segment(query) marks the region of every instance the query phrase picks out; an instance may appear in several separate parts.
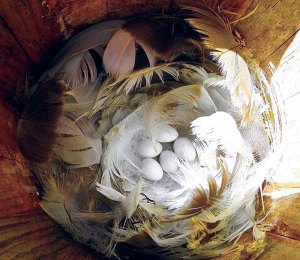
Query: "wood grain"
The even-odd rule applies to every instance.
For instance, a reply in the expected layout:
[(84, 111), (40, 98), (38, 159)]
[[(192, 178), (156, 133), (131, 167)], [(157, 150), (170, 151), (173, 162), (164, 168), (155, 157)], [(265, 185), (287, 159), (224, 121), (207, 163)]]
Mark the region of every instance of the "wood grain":
[[(16, 119), (14, 114), (14, 110), (6, 106), (4, 102), (0, 102), (0, 114), (2, 115), (0, 118), (0, 172), (1, 176), (0, 187), (0, 217), (8, 216), (28, 211), (39, 207), (37, 199), (36, 191), (30, 178), (30, 174), (26, 166), (26, 163), (19, 151), (16, 142)], [(4, 99), (1, 95), (0, 98)]]
[(97, 22), (101, 20), (105, 20), (107, 17), (107, 4), (105, 0), (76, 0), (78, 1), (70, 0), (49, 0), (45, 2), (44, 6), (47, 8), (49, 16), (56, 21), (59, 25), (61, 34), (66, 38), (70, 37), (73, 33), (87, 26)]
[(58, 40), (60, 39), (61, 35), (58, 24), (55, 19), (52, 19), (42, 1), (36, 0), (9, 1), (5, 0), (0, 0), (0, 16), (4, 19), (12, 33), (18, 40), (20, 44), (34, 63), (34, 64), (40, 64), (49, 61), (48, 55), (53, 51), (57, 51), (53, 47)]
[(29, 212), (4, 218), (0, 218), (0, 259), (52, 259), (91, 259), (97, 259), (94, 251), (79, 245), (75, 242), (59, 227), (47, 216), (40, 210), (29, 211)]
[(22, 48), (17, 40), (7, 27), (7, 25), (4, 20), (0, 16), (0, 91), (8, 93), (14, 93), (15, 91), (14, 87), (19, 84), (24, 83), (25, 76), (30, 70), (31, 63), (29, 58), (26, 53)]
[(270, 61), (276, 66), (278, 66), (282, 56), (289, 45), (292, 41), (293, 37), (300, 28), (300, 24), (299, 20), (300, 14), (300, 1), (296, 0), (277, 0), (275, 1), (260, 1), (257, 10), (253, 15), (239, 23), (239, 27), (245, 37), (248, 49), (251, 49), (253, 54), (257, 59), (265, 70), (268, 70), (268, 65)]

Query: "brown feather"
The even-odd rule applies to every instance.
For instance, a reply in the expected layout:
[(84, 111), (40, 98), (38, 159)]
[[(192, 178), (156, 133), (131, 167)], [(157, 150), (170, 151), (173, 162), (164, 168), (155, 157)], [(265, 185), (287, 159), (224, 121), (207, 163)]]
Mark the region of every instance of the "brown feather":
[(213, 177), (208, 177), (208, 182), (209, 190), (208, 194), (200, 187), (199, 187), (194, 190), (194, 194), (190, 203), (185, 209), (177, 211), (176, 214), (180, 215), (184, 215), (193, 216), (199, 214), (203, 209), (207, 208), (215, 202), (223, 193), (230, 179), (228, 169), (226, 164), (222, 160), (218, 158), (218, 162), (222, 176), (222, 178), (221, 187), (218, 189), (216, 181)]
[(53, 80), (49, 80), (41, 84), (29, 100), (19, 119), (17, 130), (17, 140), (19, 148), (23, 155), (29, 160), (35, 162), (45, 162), (49, 161), (56, 138), (55, 130), (56, 130), (59, 119), (63, 113), (63, 91), (64, 87), (60, 82)]
[(132, 49), (131, 56), (120, 56), (119, 53), (124, 53), (124, 43), (128, 38), (132, 39), (143, 48), (149, 61), (150, 66), (154, 66), (157, 60), (172, 61), (181, 54), (186, 53), (191, 53), (200, 48), (198, 34), (182, 19), (176, 19), (172, 17), (167, 18), (155, 17), (139, 17), (127, 21), (117, 32), (110, 41), (104, 55), (104, 64), (107, 72), (117, 75), (125, 74), (133, 70), (135, 55)]
[(235, 40), (231, 29), (228, 23), (227, 23), (215, 12), (211, 9), (203, 5), (199, 8), (188, 6), (182, 6), (183, 10), (191, 11), (190, 18), (185, 20), (202, 36), (203, 42), (207, 48), (213, 50), (217, 50), (221, 52), (226, 52), (226, 51), (238, 46), (237, 42)]
[(175, 19), (171, 17), (169, 18), (163, 18), (155, 17), (147, 19), (143, 17), (134, 19), (128, 22), (123, 25), (124, 29), (125, 30), (132, 34), (138, 44), (142, 46), (146, 53), (149, 59), (150, 55), (154, 61), (157, 59), (161, 59), (165, 61), (170, 61), (186, 51), (192, 49), (195, 43), (193, 39), (199, 39), (197, 34), (195, 34), (191, 27), (188, 26), (184, 20)]

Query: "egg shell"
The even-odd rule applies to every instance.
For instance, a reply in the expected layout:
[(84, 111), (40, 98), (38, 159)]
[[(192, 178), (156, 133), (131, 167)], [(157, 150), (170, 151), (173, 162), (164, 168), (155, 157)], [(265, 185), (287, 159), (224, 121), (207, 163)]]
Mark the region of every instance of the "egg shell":
[(159, 142), (172, 142), (178, 138), (178, 133), (176, 129), (171, 126), (167, 124), (163, 124), (156, 127), (153, 132), (153, 138)]
[(173, 152), (169, 150), (165, 150), (160, 154), (159, 161), (161, 166), (164, 171), (170, 173), (176, 172), (178, 168), (178, 156)]
[(163, 149), (161, 144), (160, 143), (156, 141), (152, 141), (151, 139), (148, 139), (141, 141), (139, 145), (139, 154), (143, 157), (148, 158), (152, 158), (157, 156), (161, 153), (162, 149)]
[(185, 160), (190, 162), (196, 159), (196, 151), (191, 140), (185, 137), (180, 137), (174, 142), (173, 147), (174, 152), (181, 158)]
[(146, 179), (152, 181), (156, 181), (160, 180), (163, 176), (163, 171), (159, 163), (153, 159), (149, 158), (145, 158), (147, 159), (143, 159), (141, 164), (142, 176)]

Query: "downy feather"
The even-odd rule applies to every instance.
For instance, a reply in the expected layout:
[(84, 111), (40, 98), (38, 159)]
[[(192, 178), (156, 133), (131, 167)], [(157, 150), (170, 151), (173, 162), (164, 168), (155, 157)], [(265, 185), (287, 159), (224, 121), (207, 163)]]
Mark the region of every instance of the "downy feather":
[(218, 148), (220, 145), (222, 150), (226, 153), (236, 155), (237, 152), (243, 154), (247, 154), (248, 150), (246, 144), (241, 135), (233, 118), (228, 114), (224, 112), (217, 112), (208, 117), (200, 117), (191, 123), (191, 127), (194, 135), (200, 142), (204, 141), (211, 146)]

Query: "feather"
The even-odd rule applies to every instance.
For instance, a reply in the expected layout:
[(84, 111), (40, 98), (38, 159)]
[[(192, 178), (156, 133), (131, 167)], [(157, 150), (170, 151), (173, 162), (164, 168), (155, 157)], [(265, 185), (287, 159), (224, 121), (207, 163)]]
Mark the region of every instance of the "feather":
[(126, 109), (117, 109), (112, 118), (112, 125), (114, 125), (114, 126), (121, 122), (126, 116), (130, 114), (130, 109), (128, 108), (124, 108)]
[[(194, 172), (194, 176), (191, 176), (191, 172), (193, 175), (192, 169), (186, 169), (190, 171), (186, 173), (184, 167), (181, 172), (185, 175), (186, 181), (183, 180), (179, 182), (184, 185), (184, 182), (189, 182), (188, 178), (192, 178), (193, 185), (189, 184), (185, 186), (192, 190), (187, 194), (190, 194), (190, 198), (179, 209), (175, 210), (174, 214), (181, 215), (189, 217), (197, 215), (204, 210), (207, 209), (220, 198), (224, 191), (227, 186), (230, 179), (229, 176), (230, 174), (226, 166), (226, 162), (224, 162), (218, 159), (218, 164), (220, 168), (221, 179), (221, 183), (219, 187), (215, 178), (209, 173), (205, 175), (205, 173), (202, 169), (202, 175), (204, 175), (202, 178), (196, 177), (199, 173), (199, 168)], [(171, 221), (183, 219), (187, 217), (175, 217), (175, 219), (171, 218)], [(184, 205), (189, 204), (186, 206)]]
[(134, 39), (131, 34), (125, 31), (120, 29), (114, 35), (108, 44), (103, 57), (103, 61), (105, 70), (111, 74), (116, 75), (125, 75), (132, 71), (134, 67), (135, 61), (135, 54), (136, 52)]
[(300, 33), (298, 31), (282, 58), (279, 66), (275, 68), (274, 64), (270, 64), (270, 68), (273, 75), (269, 86), (266, 76), (262, 77), (266, 83), (267, 91), (270, 96), (270, 110), (274, 116), (270, 127), (273, 133), (273, 145), (274, 153), (280, 155), (282, 163), (278, 172), (274, 177), (275, 181), (280, 183), (291, 182), (299, 182), (298, 174), (300, 166), (300, 148), (299, 150), (300, 141), (299, 134), (300, 122), (298, 114), (298, 108), (300, 99), (299, 90), (299, 72), (300, 54), (299, 50), (300, 42)]
[[(156, 245), (156, 246), (152, 248), (151, 252), (147, 252), (153, 256), (155, 252), (158, 255), (162, 256), (162, 252), (167, 253), (162, 250), (158, 248), (157, 249), (157, 245), (164, 248), (167, 250), (172, 249), (176, 246), (180, 244), (184, 243), (186, 238), (183, 236), (188, 236), (190, 232), (187, 232), (181, 235), (179, 235), (174, 232), (174, 235), (170, 232), (168, 237), (166, 234), (169, 230), (168, 231), (160, 227), (154, 228), (149, 221), (145, 221), (141, 226), (138, 231), (129, 228), (127, 229), (116, 229), (116, 232), (121, 239), (118, 239), (118, 241), (128, 243), (130, 244), (138, 238), (142, 239), (142, 242), (147, 245)], [(142, 248), (145, 253), (148, 251), (147, 248)], [(138, 244), (134, 246), (140, 247)]]
[(170, 91), (158, 97), (156, 97), (149, 101), (149, 104), (145, 106), (143, 117), (145, 128), (151, 137), (152, 133), (157, 126), (163, 123), (168, 123), (172, 125), (183, 126), (187, 126), (190, 122), (188, 123), (189, 117), (180, 117), (181, 114), (177, 111), (183, 111), (187, 112), (192, 113), (193, 109), (197, 111), (198, 116), (205, 114), (211, 114), (215, 112), (216, 108), (213, 102), (210, 98), (206, 90), (200, 85), (186, 85), (188, 86), (183, 86)]
[(219, 76), (211, 75), (209, 78), (204, 81), (204, 85), (206, 88), (215, 105), (216, 105), (218, 110), (221, 111), (225, 112), (229, 114), (233, 117), (236, 122), (241, 122), (242, 117), (240, 111), (233, 103), (231, 98), (230, 91), (226, 88), (218, 86), (218, 85), (220, 81), (222, 82), (224, 78)]
[(234, 104), (241, 109), (242, 115), (242, 126), (247, 126), (254, 118), (256, 110), (255, 100), (254, 87), (253, 81), (249, 70), (247, 65), (243, 59), (240, 55), (233, 51), (228, 51), (220, 55), (218, 53), (217, 55), (218, 62), (220, 66), (222, 74), (226, 77), (223, 83), (226, 87), (230, 89), (231, 96)]
[(118, 92), (122, 91), (124, 89), (125, 93), (127, 94), (132, 91), (140, 87), (142, 83), (143, 78), (144, 79), (146, 85), (150, 85), (151, 82), (154, 75), (158, 76), (159, 80), (163, 82), (164, 82), (164, 75), (168, 75), (175, 79), (176, 80), (178, 80), (178, 69), (174, 66), (172, 66), (177, 64), (163, 64), (158, 66), (145, 68), (138, 71), (133, 72), (132, 74), (128, 76), (120, 86), (118, 90)]
[(126, 217), (127, 219), (131, 218), (134, 213), (136, 210), (139, 204), (140, 196), (143, 186), (143, 182), (141, 179), (137, 184), (131, 191), (124, 201), (122, 203), (123, 210), (126, 212)]
[(89, 83), (87, 82), (92, 82), (92, 83), (96, 80), (97, 76), (97, 68), (94, 60), (90, 53), (87, 50), (86, 52), (77, 54), (72, 57), (69, 61), (64, 63), (60, 69), (60, 73), (62, 80), (64, 80), (69, 89), (72, 89), (80, 85), (86, 86), (85, 85)]
[(115, 216), (115, 213), (113, 212), (104, 212), (106, 213), (100, 212), (91, 212), (77, 211), (79, 212), (74, 212), (72, 215), (74, 220), (79, 221), (86, 222), (84, 221), (90, 220), (98, 223), (102, 225), (113, 220)]
[(186, 75), (180, 72), (188, 70), (196, 74), (203, 71), (197, 67), (193, 65), (189, 64), (185, 64), (178, 62), (173, 63), (168, 63), (159, 65), (154, 67), (150, 67), (138, 70), (133, 72), (125, 77), (120, 77), (115, 80), (117, 81), (109, 82), (101, 88), (98, 94), (97, 100), (90, 115), (86, 114), (89, 118), (90, 117), (98, 112), (97, 111), (103, 110), (105, 109), (104, 113), (108, 113), (113, 114), (116, 108), (120, 107), (129, 106), (134, 109), (134, 105), (142, 104), (146, 99), (146, 95), (139, 96), (137, 93), (129, 97), (128, 95), (133, 92), (137, 92), (141, 88), (142, 84), (150, 89), (155, 86), (152, 82), (155, 75), (162, 83), (163, 88), (166, 88), (166, 82), (164, 82), (164, 78), (168, 76), (172, 77), (174, 80), (178, 81), (181, 79), (178, 75)]
[(63, 113), (63, 91), (64, 87), (61, 82), (53, 80), (49, 80), (42, 83), (29, 99), (19, 118), (17, 129), (17, 140), (19, 148), (23, 155), (29, 160), (33, 162), (46, 162), (50, 160), (53, 148), (56, 141), (56, 130), (60, 119)]
[(101, 139), (95, 139), (92, 135), (96, 132), (91, 123), (83, 119), (76, 122), (64, 116), (58, 128), (57, 133), (60, 135), (57, 139), (57, 144), (54, 150), (57, 157), (64, 162), (66, 167), (73, 168), (78, 168), (91, 166), (95, 164), (99, 164), (102, 153), (102, 143)]
[(245, 155), (249, 153), (247, 146), (241, 135), (233, 118), (228, 114), (224, 112), (218, 112), (208, 117), (201, 117), (193, 121), (191, 124), (192, 131), (195, 137), (201, 142), (205, 140), (205, 143), (207, 143), (212, 147), (218, 148), (219, 147), (227, 154), (231, 154), (235, 156), (237, 152)]
[(188, 15), (192, 17), (185, 19), (195, 30), (199, 32), (202, 37), (201, 38), (206, 47), (212, 50), (218, 51), (223, 53), (236, 47), (237, 47), (237, 43), (232, 35), (232, 31), (228, 23), (227, 25), (224, 20), (215, 12), (207, 6), (202, 5), (202, 6), (197, 8), (189, 6), (183, 6), (181, 9), (192, 12)]
[(75, 207), (76, 208), (75, 204), (72, 205), (71, 201), (74, 195), (80, 186), (80, 182), (78, 182), (78, 179), (72, 180), (72, 178), (59, 170), (56, 171), (59, 173), (57, 177), (55, 176), (56, 170), (51, 176), (47, 177), (42, 176), (41, 180), (44, 188), (44, 192), (42, 200), (40, 204), (44, 211), (53, 218), (61, 225), (68, 227), (74, 226), (71, 217), (71, 212), (76, 211)]
[(144, 79), (146, 85), (150, 85), (154, 75), (157, 75), (161, 82), (162, 80), (163, 82), (164, 74), (169, 75), (175, 79), (178, 79), (178, 70), (176, 67), (176, 63), (172, 63), (168, 64), (164, 64), (154, 67), (150, 67), (139, 70), (133, 72), (129, 75), (125, 77), (119, 77), (116, 81), (110, 82), (103, 86), (102, 87), (98, 94), (97, 99), (93, 108), (91, 114), (87, 115), (88, 116), (95, 115), (99, 111), (110, 106), (112, 102), (119, 104), (114, 100), (117, 98), (124, 98), (124, 96), (129, 94), (132, 91), (140, 87)]
[(104, 171), (101, 178), (101, 185), (105, 186), (106, 187), (110, 187), (112, 186), (109, 172), (108, 170), (104, 170)]
[(254, 156), (254, 158), (257, 163), (265, 159), (270, 152), (271, 148), (269, 143), (269, 139), (263, 125), (260, 123), (254, 121), (250, 123), (247, 127), (240, 130), (241, 134), (248, 145), (252, 148), (252, 152)]
[(132, 113), (117, 125), (112, 128), (105, 137), (106, 142), (108, 143), (104, 157), (104, 165), (109, 172), (114, 174), (120, 178), (128, 180), (131, 182), (126, 176), (125, 172), (123, 172), (124, 167), (126, 167), (125, 162), (127, 162), (131, 165), (136, 169), (140, 169), (131, 159), (128, 149), (132, 140), (134, 136), (138, 131), (142, 129), (142, 125), (140, 121), (140, 108)]
[(65, 226), (69, 226), (72, 224), (70, 220), (69, 212), (67, 212), (64, 204), (67, 198), (65, 194), (60, 188), (57, 184), (55, 179), (56, 178), (52, 177), (46, 182), (44, 182), (44, 187), (46, 191), (42, 201), (41, 200), (40, 205), (45, 212), (50, 216), (58, 223), (61, 225)]
[(70, 113), (74, 115), (79, 118), (80, 118), (89, 111), (93, 106), (96, 100), (97, 94), (99, 90), (100, 86), (100, 82), (103, 75), (101, 73), (98, 78), (94, 83), (90, 83), (85, 86), (81, 86), (65, 92), (65, 100), (64, 107), (65, 113)]
[[(104, 252), (109, 243), (109, 233), (105, 225), (114, 218), (115, 213), (109, 212), (100, 212), (99, 208), (103, 209), (108, 206), (104, 205), (103, 197), (95, 196), (93, 189), (89, 189), (89, 177), (94, 173), (83, 174), (83, 171), (61, 171), (58, 167), (54, 167), (54, 171), (52, 175), (42, 177), (42, 184), (44, 188), (43, 197), (40, 204), (44, 211), (58, 223), (64, 227), (67, 231), (71, 233), (75, 240), (93, 247), (99, 252), (105, 253)], [(95, 201), (99, 202), (96, 205)]]
[(235, 103), (241, 110), (243, 116), (241, 125), (246, 126), (249, 122), (253, 120), (255, 114), (254, 85), (247, 65), (242, 57), (235, 51), (232, 50), (238, 46), (233, 36), (231, 28), (214, 12), (208, 8), (204, 7), (199, 8), (187, 7), (183, 8), (194, 12), (190, 15), (194, 18), (185, 19), (200, 33), (205, 35), (203, 42), (206, 47), (211, 50), (212, 54), (217, 61), (220, 67), (222, 75), (225, 76), (225, 80), (220, 84), (227, 87), (230, 91), (232, 98)]
[(112, 187), (105, 186), (101, 184), (97, 183), (97, 191), (98, 191), (106, 197), (111, 200), (115, 201), (120, 202), (125, 200), (126, 196), (112, 188)]
[[(173, 125), (179, 124), (183, 121), (185, 121), (185, 117), (180, 120), (177, 120), (177, 106), (188, 107), (184, 109), (186, 111), (194, 107), (197, 107), (199, 98), (201, 94), (201, 86), (185, 86), (168, 92), (163, 95), (150, 99), (143, 107), (142, 118), (145, 132), (150, 138), (154, 137), (155, 129), (159, 128), (163, 124), (169, 124)], [(187, 122), (181, 123), (183, 124)]]
[(199, 84), (203, 84), (204, 81), (208, 78), (208, 74), (205, 70), (205, 69), (199, 66), (195, 66), (190, 64), (184, 64), (184, 68), (183, 68), (178, 72), (180, 73), (179, 77), (181, 81), (185, 84), (190, 85)]
[[(90, 53), (89, 50), (94, 50), (98, 55), (102, 55), (103, 51), (99, 48), (105, 46), (116, 31), (123, 23), (123, 21), (117, 20), (98, 23), (92, 26), (80, 33), (67, 42), (63, 48), (54, 59), (47, 70), (43, 73), (38, 82), (44, 81), (47, 77), (52, 78), (57, 74), (62, 76), (63, 79), (70, 84), (69, 88), (73, 88), (82, 84), (84, 85), (89, 82), (92, 82), (97, 79), (96, 71), (97, 71), (95, 62)], [(81, 76), (83, 72), (84, 76)]]
[[(143, 181), (139, 181), (132, 189), (127, 196), (124, 195), (118, 191), (113, 188), (112, 189), (111, 183), (107, 181), (109, 174), (108, 170), (105, 170), (104, 175), (103, 174), (104, 178), (102, 176), (101, 184), (99, 183), (96, 184), (97, 188), (97, 192), (98, 191), (102, 194), (109, 199), (114, 201), (121, 202), (121, 206), (122, 210), (125, 214), (127, 219), (131, 218), (134, 213), (136, 210), (139, 203), (140, 198), (140, 194), (143, 186)], [(106, 184), (107, 186), (104, 185)]]
[(135, 42), (141, 46), (145, 52), (149, 61), (150, 66), (154, 66), (157, 60), (161, 59), (165, 61), (171, 61), (181, 54), (192, 50), (199, 47), (197, 41), (195, 41), (196, 35), (191, 28), (187, 25), (185, 21), (169, 17), (165, 17), (162, 19), (159, 17), (141, 17), (129, 20), (119, 29), (110, 41), (104, 55), (104, 64), (107, 72), (114, 75), (125, 75), (133, 70), (135, 58)]
[(157, 218), (160, 218), (168, 214), (165, 208), (165, 207), (160, 206), (156, 204), (151, 204), (147, 202), (141, 201), (140, 200), (139, 206), (144, 210), (151, 216), (153, 216)]

